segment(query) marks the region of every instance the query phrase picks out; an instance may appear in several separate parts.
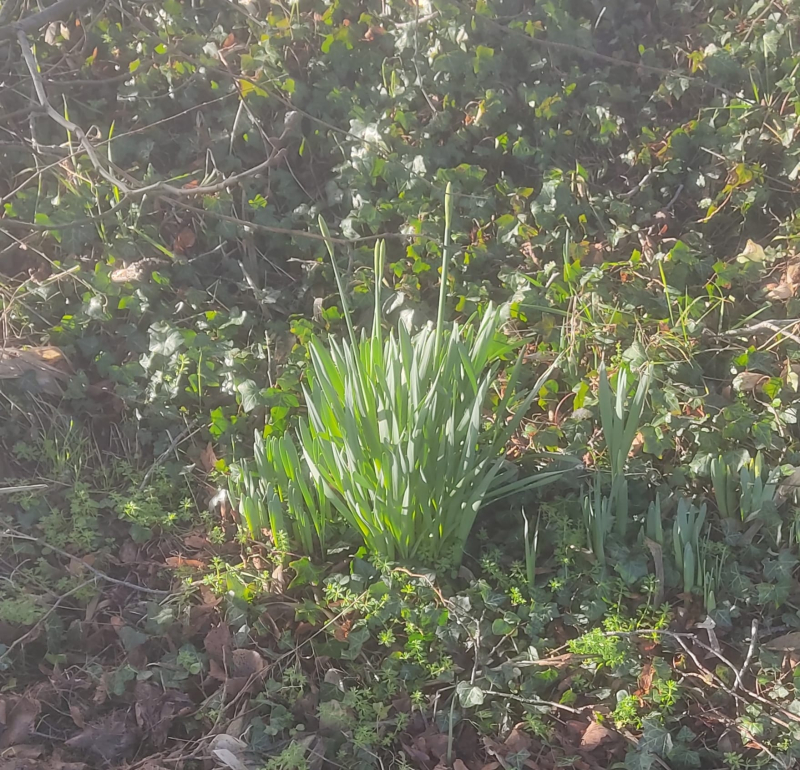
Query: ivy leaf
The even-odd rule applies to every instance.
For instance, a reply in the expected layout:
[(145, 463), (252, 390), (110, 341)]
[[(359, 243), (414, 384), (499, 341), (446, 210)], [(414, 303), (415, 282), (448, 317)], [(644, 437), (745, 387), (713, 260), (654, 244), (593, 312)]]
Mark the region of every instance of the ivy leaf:
[(179, 330), (174, 328), (168, 323), (164, 321), (160, 321), (153, 324), (150, 328), (150, 343), (149, 348), (150, 352), (168, 357), (172, 356), (183, 344), (183, 338)]
[(465, 681), (458, 683), (456, 690), (460, 703), (463, 708), (469, 708), (484, 704), (484, 694), (482, 689)]
[(261, 402), (260, 395), (261, 391), (254, 381), (249, 379), (238, 383), (237, 388), (241, 398), (241, 406), (245, 412), (249, 412), (259, 406)]
[(647, 718), (643, 720), (643, 732), (639, 742), (639, 750), (653, 753), (662, 757), (673, 748), (673, 741), (669, 732), (659, 720)]
[(476, 49), (473, 67), (475, 75), (480, 74), (483, 70), (487, 68), (488, 64), (494, 56), (494, 49), (479, 44)]
[(317, 584), (324, 571), (314, 565), (308, 557), (303, 557), (295, 561), (289, 562), (289, 567), (295, 571), (295, 576), (287, 587), (291, 588), (306, 585)]
[(130, 652), (143, 644), (147, 641), (147, 635), (130, 626), (121, 626), (117, 632), (121, 642), (126, 652)]
[(646, 751), (629, 751), (626, 756), (624, 766), (627, 770), (651, 770), (655, 762), (655, 755)]

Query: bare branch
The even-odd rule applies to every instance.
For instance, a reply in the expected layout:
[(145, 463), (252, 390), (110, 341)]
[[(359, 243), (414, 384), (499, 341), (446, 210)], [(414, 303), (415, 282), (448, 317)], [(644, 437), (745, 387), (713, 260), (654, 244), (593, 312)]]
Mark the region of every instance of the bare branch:
[[(280, 145), (285, 136), (281, 136), (276, 144), (276, 149), (264, 162), (212, 185), (189, 187), (177, 187), (162, 181), (141, 187), (133, 187), (112, 173), (101, 160), (96, 149), (89, 140), (82, 128), (56, 111), (49, 102), (36, 59), (25, 31), (19, 27), (17, 37), (24, 60), (34, 85), (36, 96), (43, 109), (52, 120), (76, 136), (94, 168), (101, 177), (121, 191), (126, 198), (134, 198), (153, 193), (167, 194), (176, 197), (214, 194), (235, 185), (242, 180), (274, 166), (285, 159), (286, 151)], [(288, 125), (283, 134), (289, 130)]]
[[(57, 0), (59, 1), (40, 12), (15, 23), (0, 28), (0, 40), (11, 40), (21, 32), (25, 33), (34, 32), (54, 21), (61, 20), (73, 12), (88, 4), (90, 0)], [(10, 12), (13, 13), (13, 7), (16, 3), (6, 0), (12, 7)]]

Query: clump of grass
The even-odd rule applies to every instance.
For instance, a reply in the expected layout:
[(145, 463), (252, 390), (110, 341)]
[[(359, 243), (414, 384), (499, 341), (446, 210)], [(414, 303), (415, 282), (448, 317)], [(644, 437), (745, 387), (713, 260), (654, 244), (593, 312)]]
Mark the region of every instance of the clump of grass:
[(256, 439), (257, 476), (239, 482), (244, 494), (241, 507), (254, 536), (268, 525), (279, 538), (291, 537), (305, 552), (326, 547), (326, 526), (334, 510), (373, 552), (390, 561), (457, 565), (479, 509), (488, 501), (552, 481), (558, 473), (541, 473), (519, 480), (517, 468), (504, 458), (505, 447), (550, 371), (525, 395), (518, 392), (523, 364), (521, 353), (508, 373), (493, 416), (485, 414), (504, 359), (516, 348), (501, 332), (504, 320), (501, 308), (490, 305), (483, 314), (462, 324), (444, 322), (453, 198), (449, 185), (445, 196), (446, 222), (437, 323), (411, 335), (402, 324), (385, 335), (380, 312), (380, 287), (385, 257), (385, 243), (375, 245), (375, 314), (371, 332), (355, 333), (325, 220), (319, 220), (333, 264), (348, 331), (345, 341), (311, 339), (309, 381), (304, 390), (308, 416), (300, 419), (293, 439)]

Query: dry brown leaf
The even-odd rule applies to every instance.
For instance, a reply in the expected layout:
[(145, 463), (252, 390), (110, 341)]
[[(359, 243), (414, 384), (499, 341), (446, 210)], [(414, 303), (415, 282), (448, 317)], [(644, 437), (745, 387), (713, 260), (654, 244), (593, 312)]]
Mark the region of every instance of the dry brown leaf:
[(134, 694), (136, 699), (135, 710), (137, 723), (157, 748), (166, 743), (172, 723), (177, 716), (192, 708), (193, 704), (189, 696), (177, 690), (165, 690), (146, 682), (138, 682), (135, 687)]
[(754, 372), (741, 372), (733, 379), (733, 386), (737, 391), (744, 392), (753, 392), (764, 382), (768, 381), (769, 377), (763, 374)]
[(205, 562), (195, 559), (190, 559), (180, 556), (175, 556), (171, 557), (166, 557), (165, 562), (166, 566), (176, 569), (183, 567), (190, 567), (196, 569), (203, 569), (207, 566)]
[(195, 234), (190, 228), (185, 228), (178, 233), (173, 242), (173, 249), (176, 253), (183, 254), (195, 244), (196, 238)]
[(592, 722), (587, 728), (582, 737), (580, 745), (581, 750), (591, 751), (599, 747), (604, 743), (615, 738), (617, 734), (597, 722)]
[(232, 673), (234, 677), (241, 678), (259, 677), (263, 675), (267, 667), (267, 664), (263, 657), (255, 650), (235, 649), (232, 655)]
[(453, 770), (468, 770), (468, 769), (464, 762), (460, 759), (455, 759), (453, 763)]
[(208, 545), (208, 541), (206, 537), (199, 535), (189, 535), (183, 538), (183, 544), (189, 548), (200, 549), (204, 548)]
[(77, 705), (73, 704), (69, 706), (70, 715), (76, 727), (83, 729), (85, 726), (85, 721), (83, 715), (80, 708)]
[(229, 628), (226, 624), (222, 624), (209, 631), (204, 640), (204, 647), (210, 658), (223, 666), (227, 665), (231, 662), (232, 646), (232, 636)]
[(510, 753), (519, 753), (523, 751), (529, 751), (531, 746), (531, 737), (522, 729), (524, 725), (521, 722), (513, 727), (511, 731), (503, 743)]
[(106, 718), (84, 729), (81, 733), (66, 741), (64, 745), (72, 749), (88, 752), (106, 763), (110, 763), (123, 758), (133, 753), (140, 743), (141, 733), (138, 727), (128, 716), (126, 711), (119, 710), (113, 713)]
[(199, 459), (201, 467), (207, 472), (210, 472), (215, 469), (218, 459), (216, 456), (211, 442), (208, 442), (205, 448), (200, 452)]
[(769, 284), (765, 286), (765, 294), (766, 298), (772, 301), (784, 301), (793, 297), (795, 293), (795, 286), (787, 282), (782, 282), (777, 284)]
[(641, 453), (644, 445), (644, 439), (642, 433), (637, 433), (634, 437), (628, 457), (634, 457)]
[(150, 257), (145, 257), (129, 264), (115, 269), (110, 274), (110, 280), (115, 283), (127, 283), (140, 282), (146, 279), (149, 280), (154, 269), (161, 265), (166, 264), (166, 260), (160, 258)]
[(119, 559), (122, 564), (132, 564), (138, 562), (139, 548), (132, 540), (128, 539), (121, 545), (119, 553)]
[(0, 700), (2, 706), (0, 724), (0, 750), (7, 749), (16, 744), (23, 743), (33, 730), (41, 709), (40, 701), (27, 697), (4, 696)]
[(642, 669), (638, 680), (639, 688), (644, 695), (648, 694), (652, 686), (652, 682), (654, 677), (654, 670), (651, 663), (647, 663)]
[(230, 32), (226, 37), (222, 44), (221, 48), (226, 49), (231, 47), (235, 44), (236, 40), (235, 36), (233, 32)]
[(763, 644), (765, 648), (778, 651), (789, 652), (800, 651), (800, 630), (783, 635)]

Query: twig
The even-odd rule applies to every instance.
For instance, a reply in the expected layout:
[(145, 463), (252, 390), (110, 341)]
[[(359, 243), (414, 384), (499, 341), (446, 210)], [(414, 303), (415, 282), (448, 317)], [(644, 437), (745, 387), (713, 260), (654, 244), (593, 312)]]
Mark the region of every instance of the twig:
[[(59, 0), (56, 3), (40, 12), (32, 15), (15, 23), (0, 28), (0, 40), (11, 40), (19, 33), (33, 32), (54, 21), (63, 19), (71, 13), (88, 4), (89, 0)], [(16, 4), (7, 0), (7, 4), (14, 5)], [(4, 12), (0, 16), (5, 16)], [(2, 21), (7, 20), (3, 17)]]
[(63, 116), (53, 108), (48, 99), (35, 57), (25, 31), (20, 28), (16, 34), (24, 61), (31, 76), (38, 101), (52, 120), (76, 136), (93, 166), (103, 179), (119, 189), (126, 196), (140, 197), (150, 193), (165, 193), (177, 197), (215, 194), (235, 185), (242, 180), (275, 166), (285, 159), (285, 150), (281, 148), (275, 151), (262, 163), (211, 185), (190, 187), (176, 187), (165, 182), (157, 182), (141, 187), (133, 187), (110, 172), (101, 161), (96, 150), (81, 127)]
[(771, 0), (768, 4), (753, 20), (749, 28), (742, 41), (742, 43), (746, 43), (756, 26), (771, 10), (775, 3), (775, 0)]
[(9, 656), (16, 647), (22, 644), (34, 635), (40, 626), (46, 621), (49, 616), (55, 612), (65, 599), (81, 590), (95, 581), (90, 580), (82, 583), (60, 596), (42, 617), (24, 634), (9, 645), (7, 649), (0, 654), (0, 662)]
[[(393, 27), (397, 29), (403, 29), (415, 25), (420, 25), (436, 18), (441, 14), (437, 11), (422, 16), (418, 16), (411, 20), (404, 22), (399, 22), (393, 23)], [(420, 6), (417, 3), (417, 8)]]
[(34, 542), (70, 560), (78, 563), (90, 572), (105, 581), (113, 584), (118, 585), (143, 593), (160, 596), (171, 596), (174, 592), (146, 587), (112, 577), (89, 564), (82, 559), (41, 539), (10, 527), (6, 526), (0, 536), (9, 536)]
[(684, 189), (684, 185), (680, 183), (674, 194), (666, 206), (661, 210), (665, 212), (669, 212), (672, 208), (680, 196)]
[(800, 325), (800, 319), (784, 319), (782, 320), (765, 320), (752, 325), (719, 333), (715, 336), (722, 337), (747, 336), (763, 332), (771, 332), (775, 334), (782, 334), (800, 345), (800, 337), (793, 333), (786, 330), (792, 326)]
[(503, 697), (527, 704), (541, 706), (547, 706), (551, 708), (573, 714), (581, 714), (585, 711), (595, 709), (596, 705), (588, 705), (576, 708), (555, 702), (533, 698), (525, 698), (509, 693), (491, 690), (484, 690), (483, 694)]
[(44, 484), (32, 484), (28, 485), (24, 485), (2, 488), (0, 488), (0, 494), (10, 494), (19, 492), (38, 491), (36, 490), (46, 489), (48, 485)]
[[(205, 210), (191, 205), (182, 200), (177, 200), (161, 195), (162, 200), (180, 206), (184, 209), (222, 220), (234, 223), (243, 227), (259, 231), (306, 238), (314, 240), (325, 241), (325, 237), (318, 233), (264, 225), (210, 210)], [(361, 243), (372, 242), (382, 239), (425, 239), (436, 242), (434, 238), (427, 237), (421, 233), (407, 234), (393, 232), (379, 233), (379, 234), (348, 239), (331, 237), (330, 242), (337, 244), (349, 246)]]
[(656, 172), (650, 169), (634, 187), (627, 191), (618, 195), (618, 197), (626, 199), (631, 197), (640, 191), (643, 186), (654, 176)]
[(144, 490), (153, 474), (160, 465), (164, 463), (169, 456), (177, 447), (181, 443), (189, 438), (201, 429), (192, 430), (199, 420), (195, 419), (180, 432), (171, 442), (167, 449), (159, 455), (145, 474), (139, 486), (140, 491)]
[(753, 619), (751, 626), (751, 630), (750, 643), (746, 657), (741, 669), (742, 670), (736, 672), (736, 679), (735, 686), (744, 689), (743, 678), (749, 668), (753, 658), (758, 638), (758, 619)]
[(726, 656), (700, 640), (695, 633), (687, 632), (675, 632), (662, 629), (641, 629), (631, 632), (605, 632), (604, 635), (609, 636), (661, 635), (674, 639), (692, 660), (698, 669), (713, 681), (728, 694), (738, 700), (746, 702), (735, 690), (731, 688), (719, 677), (702, 664), (684, 640), (692, 640), (698, 646), (718, 659), (732, 670), (736, 678), (735, 686), (739, 685), (743, 693), (765, 705), (776, 709), (794, 723), (800, 723), (800, 717), (757, 693), (748, 689), (741, 683), (742, 673)]

